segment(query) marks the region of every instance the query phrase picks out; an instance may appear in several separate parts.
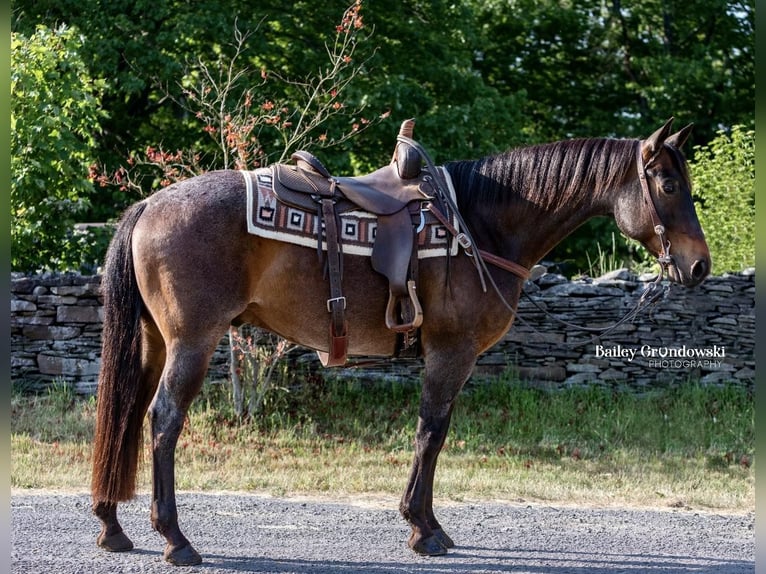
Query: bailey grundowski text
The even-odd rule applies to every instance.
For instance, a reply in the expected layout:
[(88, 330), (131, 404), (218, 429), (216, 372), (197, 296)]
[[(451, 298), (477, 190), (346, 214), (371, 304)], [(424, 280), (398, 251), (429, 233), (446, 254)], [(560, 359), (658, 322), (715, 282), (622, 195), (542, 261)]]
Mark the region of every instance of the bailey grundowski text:
[(713, 368), (721, 365), (726, 356), (725, 346), (717, 345), (702, 347), (691, 347), (684, 345), (676, 347), (644, 345), (640, 347), (623, 346), (618, 344), (612, 346), (596, 345), (594, 354), (596, 358), (612, 358), (623, 359), (631, 363), (636, 357), (648, 359), (648, 367), (670, 367), (683, 368), (698, 367)]

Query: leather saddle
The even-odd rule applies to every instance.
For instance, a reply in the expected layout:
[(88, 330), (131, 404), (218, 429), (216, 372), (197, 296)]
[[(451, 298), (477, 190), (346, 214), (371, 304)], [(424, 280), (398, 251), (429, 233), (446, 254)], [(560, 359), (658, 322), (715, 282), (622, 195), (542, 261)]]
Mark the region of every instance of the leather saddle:
[[(341, 288), (342, 250), (337, 229), (338, 215), (351, 210), (360, 210), (377, 215), (377, 225), (371, 259), (373, 269), (385, 276), (389, 283), (389, 298), (385, 318), (387, 327), (393, 331), (412, 335), (422, 323), (423, 314), (416, 292), (417, 254), (417, 228), (423, 221), (422, 205), (432, 199), (428, 192), (433, 187), (421, 166), (421, 158), (418, 151), (405, 142), (398, 141), (390, 164), (367, 175), (356, 177), (333, 177), (316, 157), (304, 150), (293, 153), (294, 165), (279, 164), (272, 166), (274, 194), (284, 203), (302, 210), (317, 212), (324, 230), (324, 240), (326, 244), (331, 296), (328, 300), (328, 311), (332, 314), (330, 330), (330, 350), (328, 354), (319, 353), (324, 366), (345, 364), (347, 341), (344, 312), (345, 302)], [(411, 138), (414, 120), (405, 120), (399, 134)], [(318, 249), (322, 248), (321, 236)]]

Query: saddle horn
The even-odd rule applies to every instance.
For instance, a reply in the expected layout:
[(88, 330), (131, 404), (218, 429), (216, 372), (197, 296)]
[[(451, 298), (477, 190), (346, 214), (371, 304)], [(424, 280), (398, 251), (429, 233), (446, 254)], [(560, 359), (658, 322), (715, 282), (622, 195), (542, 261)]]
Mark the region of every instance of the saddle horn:
[[(420, 174), (421, 168), (421, 158), (419, 153), (415, 148), (404, 142), (399, 142), (396, 146), (392, 160), (396, 165), (398, 174), (401, 179), (411, 179), (415, 178)], [(415, 120), (412, 118), (403, 121), (398, 134), (411, 140), (413, 135)]]

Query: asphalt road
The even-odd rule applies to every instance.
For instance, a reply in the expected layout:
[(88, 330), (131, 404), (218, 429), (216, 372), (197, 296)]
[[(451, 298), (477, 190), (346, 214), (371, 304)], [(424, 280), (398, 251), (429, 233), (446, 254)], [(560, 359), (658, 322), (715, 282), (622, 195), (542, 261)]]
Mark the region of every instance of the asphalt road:
[(69, 574), (166, 573), (173, 572), (215, 574), (250, 572), (327, 574), (338, 573), (402, 574), (406, 573), (471, 574), (506, 572), (537, 574), (613, 574), (617, 573), (686, 574), (742, 574), (754, 572), (754, 515), (724, 515), (686, 510), (591, 509), (487, 502), (451, 504), (441, 507), (440, 520), (457, 545), (446, 557), (427, 558), (414, 555), (404, 544), (410, 531), (398, 514), (396, 500), (337, 501), (320, 499), (281, 499), (250, 495), (182, 493), (178, 495), (180, 524), (205, 561), (201, 566), (178, 569), (162, 561), (163, 539), (150, 527), (148, 497), (144, 495), (120, 508), (119, 517), (137, 549), (127, 553), (109, 554), (94, 545), (99, 523), (91, 514), (88, 495), (14, 492), (11, 498), (12, 544), (11, 572), (18, 573)]

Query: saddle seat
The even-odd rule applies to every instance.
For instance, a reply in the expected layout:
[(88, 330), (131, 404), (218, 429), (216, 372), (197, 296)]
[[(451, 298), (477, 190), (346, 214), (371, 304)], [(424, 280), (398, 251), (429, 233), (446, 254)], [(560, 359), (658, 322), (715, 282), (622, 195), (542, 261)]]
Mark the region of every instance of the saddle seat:
[(400, 211), (413, 201), (426, 201), (432, 198), (423, 191), (423, 175), (419, 173), (411, 179), (401, 179), (395, 161), (367, 175), (355, 177), (333, 177), (315, 157), (307, 151), (299, 151), (292, 155), (295, 165), (280, 164), (273, 166), (274, 176), (274, 192), (281, 201), (298, 208), (308, 210), (314, 210), (321, 199), (330, 198), (336, 202), (336, 208), (339, 213), (359, 209), (377, 215), (390, 215)]

